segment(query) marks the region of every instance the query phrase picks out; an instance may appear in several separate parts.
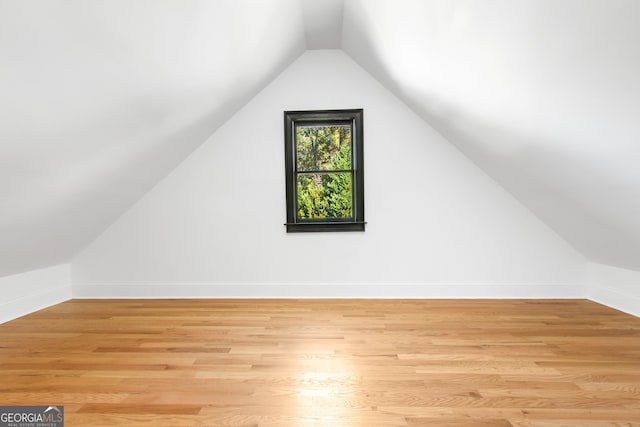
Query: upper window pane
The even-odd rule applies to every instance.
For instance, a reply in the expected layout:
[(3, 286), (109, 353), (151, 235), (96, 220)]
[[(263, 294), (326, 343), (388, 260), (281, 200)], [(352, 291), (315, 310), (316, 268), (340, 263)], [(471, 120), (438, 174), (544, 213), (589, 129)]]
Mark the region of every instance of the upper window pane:
[(352, 160), (351, 125), (297, 125), (295, 135), (296, 145), (297, 171), (318, 171), (351, 170)]

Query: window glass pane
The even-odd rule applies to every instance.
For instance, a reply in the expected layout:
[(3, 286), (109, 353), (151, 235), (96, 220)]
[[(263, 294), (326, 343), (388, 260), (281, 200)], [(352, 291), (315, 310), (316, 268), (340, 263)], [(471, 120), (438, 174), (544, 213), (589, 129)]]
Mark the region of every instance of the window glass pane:
[(352, 177), (351, 173), (319, 173), (317, 174), (301, 174), (297, 176), (297, 213), (298, 219), (347, 219), (352, 217)]
[(297, 167), (297, 171), (336, 170), (351, 170), (352, 149), (351, 138), (351, 125), (306, 125), (296, 127), (296, 145)]

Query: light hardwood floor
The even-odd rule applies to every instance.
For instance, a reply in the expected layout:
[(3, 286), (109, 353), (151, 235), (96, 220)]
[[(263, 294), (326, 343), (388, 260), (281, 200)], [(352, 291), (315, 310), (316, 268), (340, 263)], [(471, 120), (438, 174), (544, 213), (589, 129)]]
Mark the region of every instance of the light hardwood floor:
[(463, 426), (640, 426), (640, 319), (584, 300), (72, 300), (0, 326), (0, 405), (65, 405), (66, 426), (184, 427), (189, 426), (265, 427), (352, 426), (374, 427)]

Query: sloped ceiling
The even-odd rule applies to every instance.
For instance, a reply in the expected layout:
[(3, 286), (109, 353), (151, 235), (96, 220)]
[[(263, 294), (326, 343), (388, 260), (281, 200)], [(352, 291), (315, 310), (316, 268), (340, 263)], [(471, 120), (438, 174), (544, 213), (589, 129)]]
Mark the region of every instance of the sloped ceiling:
[(640, 58), (640, 2), (635, 0), (400, 0), (391, 2), (379, 0), (349, 0), (345, 2), (343, 49), (551, 227), (592, 261), (640, 270)]
[(69, 261), (126, 209), (305, 50), (305, 36), (299, 0), (133, 0), (0, 0), (0, 276)]
[(640, 169), (635, 164), (640, 155), (640, 2), (631, 0), (59, 0), (0, 0), (0, 276), (69, 261), (122, 213), (307, 48), (341, 48), (592, 261), (640, 270)]

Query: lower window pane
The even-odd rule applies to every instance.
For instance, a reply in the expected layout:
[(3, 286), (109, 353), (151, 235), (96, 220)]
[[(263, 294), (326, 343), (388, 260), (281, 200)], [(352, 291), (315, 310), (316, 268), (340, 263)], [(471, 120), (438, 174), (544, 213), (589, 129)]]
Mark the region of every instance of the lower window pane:
[(349, 219), (353, 217), (352, 206), (352, 177), (350, 172), (344, 173), (329, 173), (307, 174), (297, 176), (297, 216), (299, 220), (320, 220), (324, 219), (331, 220)]

